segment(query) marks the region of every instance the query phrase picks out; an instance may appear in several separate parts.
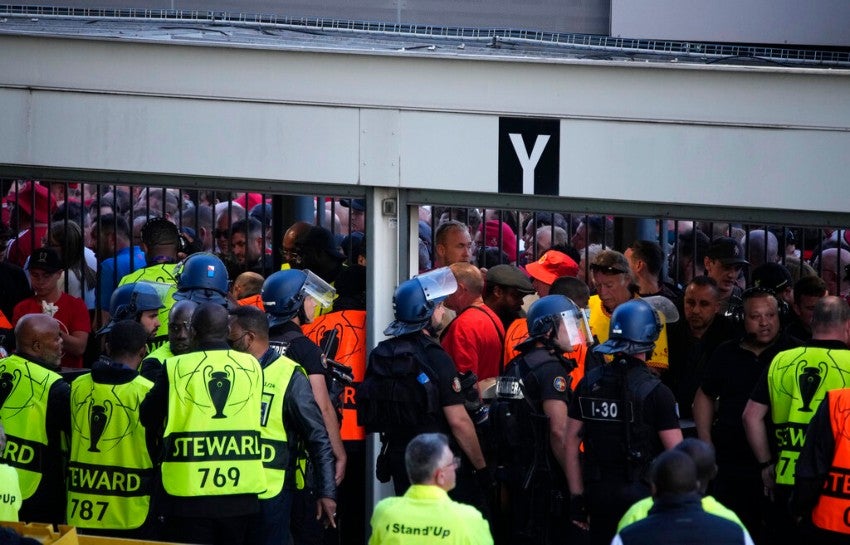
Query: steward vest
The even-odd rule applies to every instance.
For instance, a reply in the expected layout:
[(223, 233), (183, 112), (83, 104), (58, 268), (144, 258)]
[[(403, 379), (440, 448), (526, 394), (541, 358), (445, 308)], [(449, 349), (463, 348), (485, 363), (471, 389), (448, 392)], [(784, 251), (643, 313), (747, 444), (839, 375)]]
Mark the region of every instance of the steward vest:
[(167, 340), (168, 330), (168, 316), (174, 303), (173, 295), (177, 290), (177, 281), (174, 271), (176, 264), (172, 263), (152, 264), (125, 275), (119, 282), (119, 286), (130, 283), (143, 282), (153, 284), (161, 298), (164, 308), (160, 309), (158, 315), (160, 326), (153, 341), (148, 343), (150, 351), (160, 346)]
[(263, 374), (259, 363), (253, 356), (231, 350), (210, 350), (189, 353), (165, 360), (165, 368), (169, 383), (169, 392), (167, 421), (164, 433), (164, 457), (161, 470), (163, 486), (168, 494), (182, 497), (245, 494), (261, 494), (266, 488), (260, 445), (260, 430)]
[(847, 427), (850, 423), (850, 389), (841, 389), (828, 392), (826, 396), (829, 409), (831, 427), (835, 440), (835, 450), (830, 468), (818, 502), (812, 512), (812, 521), (816, 527), (826, 530), (850, 535), (850, 493), (848, 493), (848, 482), (850, 482), (850, 441), (846, 436)]
[(784, 485), (794, 485), (795, 466), (804, 444), (808, 424), (828, 391), (845, 387), (846, 374), (850, 367), (850, 350), (834, 349), (812, 346), (804, 346), (781, 352), (773, 360), (768, 371), (771, 417), (775, 427), (775, 443), (777, 448), (776, 483)]
[[(515, 346), (526, 340), (529, 335), (528, 333), (527, 322), (525, 318), (518, 318), (513, 321), (506, 332), (503, 362), (505, 366), (519, 354)], [(572, 378), (572, 384), (575, 385), (585, 376), (585, 361), (588, 349), (586, 345), (582, 344), (575, 351), (571, 352), (565, 352), (564, 357), (575, 361), (577, 365), (570, 374)]]
[(364, 378), (366, 365), (366, 310), (344, 310), (322, 315), (302, 327), (305, 336), (324, 349), (333, 332), (336, 332), (334, 343), (327, 352), (328, 357), (352, 369), (353, 381), (351, 385), (345, 387), (342, 402), (342, 411), (343, 415), (340, 432), (343, 441), (365, 441), (365, 429), (357, 423), (355, 393), (357, 388)]
[(165, 360), (174, 356), (170, 346), (170, 342), (166, 341), (147, 355), (142, 361), (139, 367), (139, 373), (144, 377), (154, 382), (156, 378), (162, 371)]
[(3, 424), (7, 437), (7, 444), (2, 456), (3, 461), (17, 470), (20, 482), (21, 493), (24, 500), (30, 498), (37, 490), (41, 481), (48, 442), (48, 436), (46, 427), (49, 392), (53, 384), (63, 379), (60, 375), (22, 357), (17, 355), (12, 355), (0, 361), (0, 420)]
[(263, 369), (263, 383), (262, 406), (260, 434), (263, 454), (262, 459), (265, 472), (267, 489), (259, 497), (263, 499), (269, 499), (278, 495), (282, 490), (285, 482), (286, 470), (289, 465), (289, 453), (288, 434), (285, 428), (283, 414), (284, 400), (293, 372), (302, 372), (306, 377), (306, 371), (299, 365), (292, 360), (284, 356), (280, 356)]
[(9, 329), (9, 330), (13, 329), (13, 326), (9, 320), (1, 310), (0, 312), (0, 329)]
[(148, 517), (153, 466), (147, 447), (144, 428), (139, 421), (139, 405), (154, 384), (140, 375), (125, 384), (104, 384), (95, 382), (88, 373), (76, 379), (71, 385), (71, 443), (68, 473), (67, 521), (69, 525), (85, 528), (130, 530), (140, 527)]
[(645, 420), (643, 414), (644, 401), (661, 382), (638, 360), (627, 359), (605, 364), (588, 371), (582, 386), (575, 394), (575, 402), (579, 403), (584, 429), (585, 459), (586, 478), (592, 481), (619, 476), (627, 482), (638, 480), (661, 449), (653, 438), (658, 435)]
[[(597, 339), (600, 344), (608, 340), (610, 331), (610, 319), (611, 315), (606, 311), (602, 302), (598, 295), (594, 295), (589, 298), (588, 305), (590, 312), (589, 323), (592, 335)], [(669, 366), (669, 356), (667, 336), (667, 328), (662, 316), (662, 329), (656, 342), (652, 354), (647, 358), (646, 365), (650, 367), (661, 369), (667, 369)]]

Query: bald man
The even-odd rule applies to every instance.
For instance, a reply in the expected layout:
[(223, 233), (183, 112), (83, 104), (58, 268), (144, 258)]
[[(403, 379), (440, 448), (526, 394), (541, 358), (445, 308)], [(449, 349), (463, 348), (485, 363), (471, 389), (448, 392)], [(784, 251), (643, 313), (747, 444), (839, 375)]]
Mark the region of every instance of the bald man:
[(264, 277), (258, 273), (250, 271), (239, 274), (233, 283), (230, 292), (233, 298), (242, 306), (254, 306), (264, 311), (264, 308), (261, 297), (261, 293)]
[(190, 330), (191, 318), (199, 303), (189, 300), (182, 300), (174, 303), (169, 313), (168, 326), (168, 341), (147, 355), (143, 360), (139, 369), (140, 374), (149, 380), (154, 381), (162, 370), (165, 360), (173, 356), (185, 354), (190, 351), (191, 345)]
[(305, 237), (312, 227), (312, 224), (302, 221), (298, 221), (289, 227), (284, 235), (282, 243), (282, 252), (284, 264), (289, 266), (289, 268), (301, 268), (300, 264), (303, 257), (300, 245), (300, 241)]
[(850, 281), (846, 267), (850, 266), (850, 251), (840, 248), (829, 248), (822, 251), (814, 263), (815, 269), (820, 270), (820, 277), (826, 282), (828, 293), (831, 295), (846, 297), (850, 291)]
[(17, 470), (20, 482), (23, 504), (19, 514), (21, 520), (60, 523), (65, 521), (65, 490), (63, 476), (63, 453), (61, 447), (61, 436), (70, 432), (68, 408), (70, 401), (70, 387), (57, 372), (64, 348), (59, 323), (45, 314), (26, 314), (16, 324), (17, 352), (0, 361), (0, 417), (6, 429), (7, 445), (2, 457), (2, 462), (12, 466)]

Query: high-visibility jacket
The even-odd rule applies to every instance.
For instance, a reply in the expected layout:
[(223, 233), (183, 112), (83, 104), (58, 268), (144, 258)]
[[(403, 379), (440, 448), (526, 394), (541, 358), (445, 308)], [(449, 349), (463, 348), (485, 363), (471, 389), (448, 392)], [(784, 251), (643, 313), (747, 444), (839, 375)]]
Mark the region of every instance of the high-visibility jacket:
[(71, 443), (68, 473), (68, 493), (67, 518), (69, 525), (85, 528), (112, 529), (136, 529), (146, 521), (149, 512), (151, 483), (153, 476), (153, 464), (148, 453), (144, 428), (139, 421), (139, 406), (154, 383), (140, 376), (125, 384), (107, 384), (95, 382), (90, 373), (76, 379), (71, 385)]
[(796, 462), (803, 447), (809, 422), (828, 391), (845, 387), (845, 376), (850, 367), (850, 350), (825, 348), (816, 346), (803, 346), (781, 352), (775, 356), (768, 370), (771, 418), (776, 428), (775, 435), (777, 446), (776, 483), (790, 486), (794, 484)]
[[(590, 312), (589, 323), (592, 335), (598, 339), (599, 343), (603, 343), (609, 339), (610, 319), (611, 315), (607, 312), (598, 295), (594, 295), (589, 298), (588, 305)], [(662, 329), (656, 342), (653, 352), (646, 362), (647, 366), (666, 370), (669, 366), (669, 358), (667, 336), (667, 328), (662, 317)]]
[(306, 373), (302, 367), (286, 356), (280, 356), (263, 369), (263, 400), (262, 405), (261, 428), (262, 459), (265, 472), (267, 489), (260, 495), (260, 499), (267, 499), (275, 497), (282, 491), (286, 477), (286, 469), (289, 464), (289, 455), (288, 434), (284, 424), (283, 410), (285, 395), (294, 372)]
[[(518, 318), (511, 323), (506, 332), (503, 363), (505, 367), (519, 353), (515, 346), (524, 341), (528, 338), (528, 330), (526, 318)], [(588, 348), (582, 344), (575, 351), (563, 353), (565, 358), (572, 359), (576, 362), (577, 366), (570, 374), (573, 387), (584, 377), (585, 372), (585, 360)]]
[(302, 327), (304, 335), (320, 347), (324, 347), (329, 334), (336, 330), (336, 341), (328, 352), (328, 357), (352, 369), (353, 381), (350, 386), (346, 386), (343, 393), (342, 418), (340, 433), (343, 441), (361, 441), (365, 439), (365, 429), (357, 424), (355, 394), (356, 388), (364, 378), (366, 365), (366, 310), (344, 310), (318, 316), (313, 322)]
[(22, 357), (17, 355), (12, 355), (0, 361), (0, 417), (6, 432), (7, 444), (1, 460), (17, 469), (21, 491), (24, 501), (34, 495), (41, 482), (48, 442), (47, 417), (49, 391), (54, 383), (63, 379), (60, 375)]
[(446, 491), (434, 485), (412, 484), (403, 496), (385, 498), (378, 503), (374, 510), (371, 522), (373, 532), (369, 540), (369, 545), (417, 545), (421, 544), (460, 545), (490, 545), (494, 542), (487, 522), (475, 507), (452, 501)]
[(835, 439), (835, 449), (830, 469), (823, 489), (816, 505), (812, 512), (812, 521), (814, 525), (825, 530), (846, 534), (850, 534), (850, 493), (847, 488), (848, 478), (850, 474), (850, 441), (846, 436), (850, 410), (850, 389), (841, 389), (828, 392), (826, 398), (829, 408), (831, 428)]
[(262, 370), (258, 361), (251, 355), (230, 350), (210, 350), (193, 352), (168, 359), (165, 364), (169, 385), (167, 421), (164, 433), (164, 458), (161, 469), (163, 486), (169, 495), (184, 497), (261, 493), (266, 489), (265, 476), (261, 457), (260, 438), (262, 391)]
[(240, 299), (237, 301), (239, 305), (244, 306), (252, 306), (256, 307), (265, 312), (265, 308), (262, 299), (261, 294), (257, 294), (255, 295)]
[(119, 286), (130, 283), (143, 282), (153, 284), (161, 298), (164, 308), (160, 309), (158, 315), (160, 326), (156, 333), (155, 340), (155, 347), (159, 346), (167, 339), (168, 329), (168, 317), (170, 310), (174, 303), (173, 295), (177, 290), (177, 280), (174, 270), (177, 265), (172, 263), (150, 265), (127, 274), (119, 281)]

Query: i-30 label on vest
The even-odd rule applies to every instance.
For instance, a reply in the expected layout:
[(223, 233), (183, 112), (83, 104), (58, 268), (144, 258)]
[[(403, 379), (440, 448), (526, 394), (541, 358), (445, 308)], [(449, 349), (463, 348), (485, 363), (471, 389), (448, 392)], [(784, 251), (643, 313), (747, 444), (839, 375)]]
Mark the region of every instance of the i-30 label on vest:
[(633, 410), (631, 402), (617, 399), (591, 398), (589, 397), (579, 397), (579, 403), (583, 420), (594, 420), (616, 422), (633, 422)]

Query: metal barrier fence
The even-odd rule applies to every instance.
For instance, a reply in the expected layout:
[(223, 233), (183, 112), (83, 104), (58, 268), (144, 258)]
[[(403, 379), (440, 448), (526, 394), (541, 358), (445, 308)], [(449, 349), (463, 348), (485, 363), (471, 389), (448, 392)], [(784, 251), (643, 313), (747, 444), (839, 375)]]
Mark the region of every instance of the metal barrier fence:
[[(258, 271), (267, 276), (291, 256), (283, 235), (292, 223), (299, 220), (328, 228), (339, 246), (350, 232), (365, 230), (365, 201), (358, 199), (344, 199), (331, 196), (301, 197), (292, 195), (210, 191), (141, 186), (110, 185), (68, 181), (42, 182), (0, 179), (0, 189), (4, 196), (0, 239), (6, 260), (22, 267), (32, 250), (45, 245), (55, 248), (66, 267), (65, 290), (86, 300), (96, 326), (100, 325), (95, 310), (109, 308), (98, 280), (100, 262), (124, 248), (141, 246), (140, 229), (152, 217), (166, 217), (179, 227), (183, 240), (183, 252), (210, 251), (220, 254), (231, 271), (231, 281), (241, 269), (229, 247), (232, 224), (247, 217), (260, 222), (262, 254)], [(787, 265), (795, 280), (806, 274), (822, 272), (823, 260), (814, 260), (814, 270), (807, 262), (828, 247), (850, 248), (845, 231), (810, 227), (701, 222), (684, 219), (623, 218), (606, 215), (603, 209), (596, 215), (533, 211), (518, 209), (483, 209), (469, 203), (468, 207), (411, 207), (411, 214), (420, 214), (420, 271), (434, 266), (440, 224), (452, 218), (469, 226), (472, 242), (470, 253), (479, 266), (488, 267), (498, 263), (522, 264), (539, 258), (550, 246), (572, 255), (586, 277), (588, 264), (597, 250), (609, 247), (623, 252), (634, 240), (646, 239), (658, 242), (664, 251), (663, 277), (682, 284), (702, 271), (702, 258), (711, 238), (731, 235), (740, 241), (747, 258), (753, 265), (772, 260)], [(836, 252), (835, 271), (850, 264)], [(117, 268), (113, 268), (112, 286), (118, 285)], [(350, 237), (343, 253), (350, 253), (353, 243)], [(129, 230), (129, 240), (122, 240), (122, 230)], [(131, 268), (138, 252), (130, 251)]]

